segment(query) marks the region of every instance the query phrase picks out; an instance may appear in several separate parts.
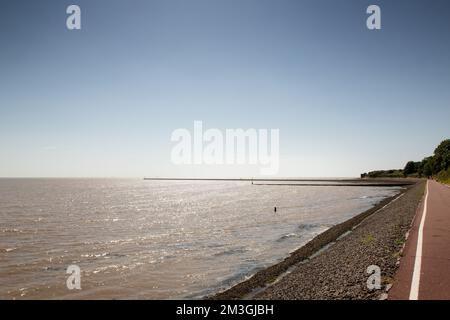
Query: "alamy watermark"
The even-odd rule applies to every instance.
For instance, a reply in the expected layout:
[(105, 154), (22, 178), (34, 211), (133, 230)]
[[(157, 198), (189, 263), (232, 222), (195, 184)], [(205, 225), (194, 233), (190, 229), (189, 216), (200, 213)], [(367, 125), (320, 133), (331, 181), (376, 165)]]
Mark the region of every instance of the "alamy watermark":
[(260, 175), (274, 175), (278, 173), (279, 167), (279, 129), (227, 129), (223, 131), (213, 128), (204, 130), (202, 121), (194, 121), (193, 133), (187, 129), (180, 128), (173, 131), (171, 137), (171, 141), (176, 143), (171, 152), (171, 159), (172, 163), (179, 165), (258, 165), (260, 170)]
[(81, 271), (79, 266), (77, 265), (69, 265), (66, 271), (67, 274), (70, 274), (66, 281), (66, 285), (69, 290), (75, 290), (73, 289), (81, 290)]
[(370, 275), (367, 280), (367, 288), (370, 290), (377, 290), (381, 289), (381, 269), (379, 266), (375, 265), (371, 265), (367, 267), (366, 272), (366, 273)]
[(69, 5), (66, 10), (66, 13), (70, 15), (66, 18), (66, 25), (67, 29), (72, 30), (80, 30), (81, 28), (81, 8), (77, 5)]
[(377, 5), (371, 5), (367, 8), (366, 13), (371, 15), (366, 19), (366, 25), (369, 30), (380, 30), (381, 28), (381, 8)]
[[(69, 15), (66, 20), (66, 25), (67, 29), (72, 30), (81, 30), (81, 9), (79, 5), (71, 4), (66, 9), (66, 13)], [(366, 13), (371, 15), (366, 19), (366, 25), (369, 30), (381, 30), (381, 8), (377, 5), (371, 5), (366, 9)]]

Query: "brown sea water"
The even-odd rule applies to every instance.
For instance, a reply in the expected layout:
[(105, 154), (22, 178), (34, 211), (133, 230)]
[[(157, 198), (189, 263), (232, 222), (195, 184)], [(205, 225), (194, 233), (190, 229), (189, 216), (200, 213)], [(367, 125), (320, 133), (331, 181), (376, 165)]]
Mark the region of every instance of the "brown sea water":
[[(180, 181), (147, 181), (135, 179), (0, 179), (0, 299), (113, 299), (150, 299), (197, 298), (233, 285), (261, 269), (277, 262), (321, 232), (368, 209), (384, 198), (399, 191), (394, 187), (316, 187), (252, 185), (248, 182)], [(81, 268), (81, 290), (69, 290), (66, 286), (66, 268), (74, 263)]]

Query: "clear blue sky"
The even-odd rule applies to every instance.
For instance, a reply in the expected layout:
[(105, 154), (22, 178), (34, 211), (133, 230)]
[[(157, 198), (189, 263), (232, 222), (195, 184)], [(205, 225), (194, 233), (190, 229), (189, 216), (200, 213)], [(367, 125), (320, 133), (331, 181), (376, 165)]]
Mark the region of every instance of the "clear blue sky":
[[(280, 128), (280, 176), (356, 176), (367, 170), (403, 167), (407, 160), (419, 160), (433, 152), (435, 146), (450, 135), (450, 2), (445, 0), (421, 1), (380, 1), (348, 0), (344, 1), (228, 0), (42, 1), (5, 0), (0, 4), (0, 176), (40, 177), (95, 176), (256, 176), (258, 169), (242, 167), (175, 166), (170, 162), (171, 132), (178, 128), (192, 129), (194, 120), (202, 120), (206, 128)], [(82, 12), (82, 31), (66, 30), (66, 7), (71, 3), (80, 5)], [(372, 32), (366, 28), (366, 9), (369, 4), (378, 4), (382, 11), (382, 30)]]

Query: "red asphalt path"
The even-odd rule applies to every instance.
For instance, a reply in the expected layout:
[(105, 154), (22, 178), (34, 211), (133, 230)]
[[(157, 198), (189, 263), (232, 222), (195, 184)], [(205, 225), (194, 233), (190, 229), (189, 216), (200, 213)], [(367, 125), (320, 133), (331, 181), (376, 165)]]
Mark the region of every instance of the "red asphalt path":
[(389, 299), (395, 300), (399, 299), (424, 300), (450, 300), (450, 187), (428, 179), (424, 200), (418, 210), (408, 237), (399, 268), (394, 280), (393, 286), (389, 292)]

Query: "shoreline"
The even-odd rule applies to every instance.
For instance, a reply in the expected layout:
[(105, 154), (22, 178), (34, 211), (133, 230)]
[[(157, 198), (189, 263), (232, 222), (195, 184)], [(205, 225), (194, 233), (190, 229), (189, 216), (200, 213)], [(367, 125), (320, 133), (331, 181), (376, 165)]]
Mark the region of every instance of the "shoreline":
[[(417, 207), (423, 193), (419, 190), (423, 184), (423, 180), (408, 180), (413, 183), (406, 186), (396, 194), (381, 201), (373, 207), (348, 220), (334, 226), (318, 235), (307, 243), (293, 252), (282, 261), (259, 271), (249, 278), (223, 291), (204, 297), (209, 300), (231, 300), (261, 298), (268, 299), (295, 299), (299, 298), (326, 299), (330, 298), (325, 291), (317, 295), (302, 295), (299, 288), (287, 288), (296, 274), (301, 278), (305, 278), (312, 283), (324, 283), (327, 277), (322, 276), (320, 271), (308, 270), (308, 275), (297, 269), (308, 269), (308, 263), (333, 250), (336, 244), (345, 244), (356, 232), (362, 224), (379, 212), (383, 211), (398, 200), (404, 208), (398, 212), (406, 211), (408, 217), (402, 217), (400, 222), (394, 222), (393, 229), (399, 229), (402, 237), (404, 237), (414, 216)], [(389, 254), (396, 255), (399, 248), (395, 244)], [(350, 268), (356, 257), (346, 261), (349, 266), (342, 266)], [(383, 220), (381, 219), (374, 228), (383, 228)], [(324, 263), (329, 267), (336, 262), (331, 260)], [(350, 295), (337, 298), (357, 298), (359, 297)], [(267, 294), (268, 290), (280, 293), (273, 295)], [(348, 248), (348, 253), (352, 256), (352, 248)], [(400, 201), (407, 194), (409, 199)], [(339, 291), (339, 288), (333, 288), (333, 292)], [(284, 281), (288, 276), (292, 279)], [(306, 287), (304, 291), (311, 291)], [(406, 206), (412, 202), (412, 206)], [(397, 233), (394, 237), (400, 237)], [(393, 246), (389, 242), (387, 246)], [(369, 224), (368, 230), (372, 229)], [(386, 221), (386, 226), (390, 221)], [(361, 274), (361, 270), (357, 271)]]
[[(299, 182), (303, 182), (340, 183), (346, 183), (358, 185), (365, 185), (367, 182), (373, 185), (386, 186), (400, 186), (411, 185), (415, 183), (414, 180), (407, 178), (191, 178), (171, 177), (173, 178), (165, 177), (144, 177), (143, 181), (223, 181), (246, 182), (292, 182), (290, 183)], [(303, 185), (302, 183), (297, 185)]]

